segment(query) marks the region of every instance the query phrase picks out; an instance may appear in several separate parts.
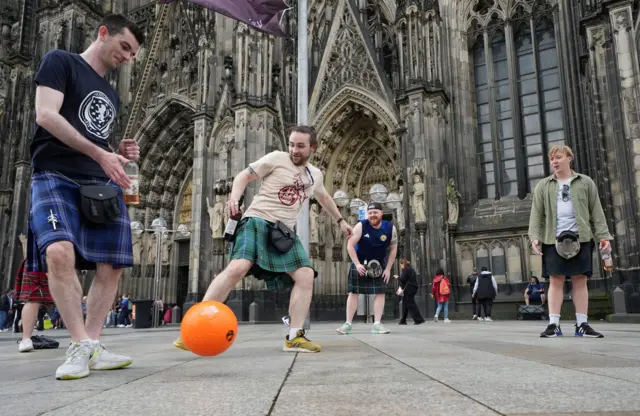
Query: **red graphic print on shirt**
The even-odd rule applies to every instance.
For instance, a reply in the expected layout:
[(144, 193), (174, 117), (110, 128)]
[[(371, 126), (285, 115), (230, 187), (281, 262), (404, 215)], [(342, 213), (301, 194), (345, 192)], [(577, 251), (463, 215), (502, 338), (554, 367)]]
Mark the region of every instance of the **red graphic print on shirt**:
[(301, 178), (301, 174), (297, 174), (293, 180), (293, 185), (282, 187), (278, 193), (278, 197), (280, 201), (283, 205), (289, 206), (293, 206), (298, 200), (301, 204), (307, 199), (307, 195), (305, 191), (305, 186)]

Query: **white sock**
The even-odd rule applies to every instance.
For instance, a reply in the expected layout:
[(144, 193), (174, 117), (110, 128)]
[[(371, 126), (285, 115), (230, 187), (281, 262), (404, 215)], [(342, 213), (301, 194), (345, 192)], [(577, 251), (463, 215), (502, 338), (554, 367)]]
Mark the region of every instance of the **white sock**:
[(374, 325), (378, 325), (382, 323), (379, 321), (376, 322), (374, 322)]
[(550, 324), (554, 324), (559, 325), (560, 319), (560, 314), (549, 314)]
[(291, 340), (297, 337), (297, 331), (301, 329), (302, 328), (290, 328), (289, 335), (289, 340)]
[(587, 315), (579, 313), (576, 313), (576, 318), (577, 326), (581, 326), (582, 323), (587, 323), (588, 318)]
[(350, 326), (353, 324), (350, 322), (345, 322), (345, 324)]

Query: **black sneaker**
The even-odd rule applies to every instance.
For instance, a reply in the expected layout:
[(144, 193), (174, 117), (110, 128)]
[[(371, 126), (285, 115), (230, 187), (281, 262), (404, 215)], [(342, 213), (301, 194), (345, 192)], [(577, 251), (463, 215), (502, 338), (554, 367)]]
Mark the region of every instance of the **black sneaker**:
[(588, 323), (584, 322), (579, 327), (576, 323), (575, 328), (575, 337), (579, 337), (604, 338), (603, 334), (600, 333), (592, 329)]
[(540, 337), (544, 338), (559, 337), (563, 336), (560, 326), (555, 324), (549, 324), (546, 329), (545, 331), (540, 334)]

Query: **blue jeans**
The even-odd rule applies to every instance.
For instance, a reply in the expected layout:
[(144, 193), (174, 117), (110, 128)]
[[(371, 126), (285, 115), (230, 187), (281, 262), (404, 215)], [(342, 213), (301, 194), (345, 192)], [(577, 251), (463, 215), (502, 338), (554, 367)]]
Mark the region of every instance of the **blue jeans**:
[(0, 330), (5, 329), (7, 322), (8, 312), (6, 311), (0, 311)]
[(444, 319), (448, 319), (448, 307), (449, 301), (444, 301), (446, 302), (439, 302), (436, 311), (435, 316), (438, 317), (444, 305)]

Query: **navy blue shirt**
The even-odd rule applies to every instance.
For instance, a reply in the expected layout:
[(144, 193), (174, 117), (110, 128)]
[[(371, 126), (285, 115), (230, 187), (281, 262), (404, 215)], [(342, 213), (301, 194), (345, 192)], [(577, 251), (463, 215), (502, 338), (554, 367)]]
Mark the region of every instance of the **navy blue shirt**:
[(369, 222), (369, 220), (361, 220), (362, 226), (362, 235), (356, 247), (356, 253), (361, 264), (364, 264), (365, 260), (370, 261), (374, 259), (379, 261), (383, 268), (386, 267), (387, 252), (392, 239), (393, 229), (393, 223), (383, 220), (381, 222), (380, 228), (376, 229)]
[[(60, 50), (53, 50), (46, 53), (35, 76), (36, 85), (51, 88), (64, 93), (64, 100), (59, 112), (70, 124), (90, 141), (107, 151), (111, 151), (107, 141), (115, 126), (117, 114), (120, 108), (119, 96), (106, 79), (100, 75), (79, 55)], [(31, 146), (32, 163), (34, 170), (52, 170), (78, 177), (86, 176), (107, 177), (101, 166), (90, 157), (66, 145), (36, 123), (34, 136)]]

